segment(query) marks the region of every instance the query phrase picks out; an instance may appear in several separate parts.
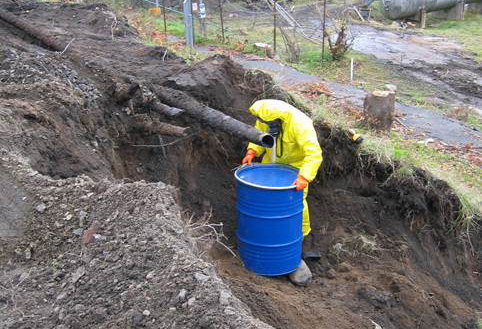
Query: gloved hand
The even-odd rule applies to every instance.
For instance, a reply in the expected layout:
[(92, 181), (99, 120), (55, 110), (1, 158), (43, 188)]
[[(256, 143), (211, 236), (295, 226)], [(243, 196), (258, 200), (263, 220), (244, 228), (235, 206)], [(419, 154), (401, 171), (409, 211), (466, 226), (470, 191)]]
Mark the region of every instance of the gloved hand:
[(302, 175), (298, 175), (297, 179), (292, 183), (296, 185), (296, 190), (299, 191), (303, 190), (307, 187), (309, 183)]
[(252, 160), (256, 157), (257, 152), (256, 151), (252, 149), (248, 149), (248, 150), (245, 156), (242, 160), (242, 164), (244, 165), (246, 164), (250, 165), (252, 164)]

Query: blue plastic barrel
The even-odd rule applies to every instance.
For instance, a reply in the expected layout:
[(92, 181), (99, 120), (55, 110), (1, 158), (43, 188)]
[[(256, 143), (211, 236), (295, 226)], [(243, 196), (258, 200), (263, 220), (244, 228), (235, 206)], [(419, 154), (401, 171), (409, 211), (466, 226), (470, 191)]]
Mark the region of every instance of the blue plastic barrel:
[(237, 183), (237, 209), (238, 221), (237, 230), (238, 248), (241, 259), (247, 269), (261, 275), (274, 276), (290, 273), (299, 267), (301, 260), (303, 199), (303, 191), (297, 191), (293, 183), (297, 177), (298, 169), (287, 165), (279, 164), (255, 164), (251, 166), (243, 166), (234, 173)]

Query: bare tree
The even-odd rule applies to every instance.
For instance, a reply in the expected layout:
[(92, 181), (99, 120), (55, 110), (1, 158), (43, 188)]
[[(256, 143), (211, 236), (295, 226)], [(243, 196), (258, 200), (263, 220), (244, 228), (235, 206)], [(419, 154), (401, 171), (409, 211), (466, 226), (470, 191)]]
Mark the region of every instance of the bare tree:
[(328, 29), (324, 31), (325, 36), (328, 41), (329, 48), (332, 55), (332, 60), (338, 60), (342, 59), (348, 50), (351, 49), (354, 39), (348, 32), (348, 21), (344, 19), (343, 20), (335, 22), (334, 27), (332, 32)]
[(286, 28), (280, 27), (280, 29), (286, 48), (288, 55), (289, 56), (288, 61), (292, 63), (298, 63), (300, 60), (300, 50), (299, 43), (296, 38), (296, 28), (292, 29), (291, 30), (292, 34), (290, 36), (290, 29)]

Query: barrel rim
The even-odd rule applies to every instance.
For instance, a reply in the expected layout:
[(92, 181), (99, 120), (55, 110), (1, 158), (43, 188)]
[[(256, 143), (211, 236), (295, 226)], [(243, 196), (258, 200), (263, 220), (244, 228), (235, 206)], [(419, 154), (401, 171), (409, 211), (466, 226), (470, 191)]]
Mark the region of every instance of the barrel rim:
[(295, 184), (289, 185), (291, 186), (279, 187), (270, 187), (251, 183), (246, 181), (242, 179), (238, 176), (238, 173), (245, 169), (253, 167), (270, 166), (274, 166), (287, 167), (291, 169), (296, 169), (294, 170), (299, 171), (299, 169), (293, 166), (285, 164), (271, 163), (254, 163), (250, 165), (243, 165), (236, 170), (235, 173), (235, 178), (240, 182), (246, 185), (266, 190), (287, 190), (291, 189), (296, 188)]

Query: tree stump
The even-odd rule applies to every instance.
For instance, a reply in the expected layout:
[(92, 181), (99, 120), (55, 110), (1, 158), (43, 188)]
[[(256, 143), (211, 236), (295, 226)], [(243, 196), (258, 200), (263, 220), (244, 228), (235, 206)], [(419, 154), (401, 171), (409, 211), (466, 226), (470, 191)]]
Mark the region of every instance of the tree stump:
[(265, 43), (254, 43), (254, 48), (264, 51), (266, 56), (269, 58), (274, 58), (275, 56), (275, 54), (273, 50), (269, 44)]
[(365, 121), (368, 125), (377, 130), (381, 130), (390, 131), (394, 119), (395, 101), (395, 90), (377, 90), (367, 94), (364, 101), (364, 111)]

